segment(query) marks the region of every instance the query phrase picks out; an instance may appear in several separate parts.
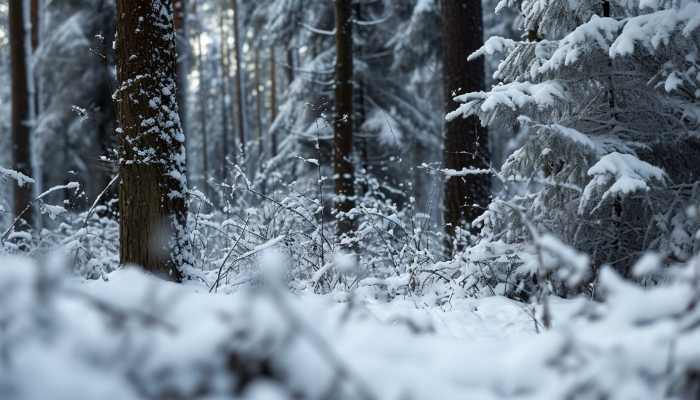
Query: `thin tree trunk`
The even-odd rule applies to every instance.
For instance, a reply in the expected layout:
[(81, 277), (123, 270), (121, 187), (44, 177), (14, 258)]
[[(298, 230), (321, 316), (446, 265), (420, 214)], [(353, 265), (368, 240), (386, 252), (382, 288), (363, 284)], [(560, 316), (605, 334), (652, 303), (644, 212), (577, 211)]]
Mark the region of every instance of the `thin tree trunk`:
[[(442, 2), (444, 60), (443, 58), (445, 108), (450, 110), (455, 108), (454, 96), (462, 93), (480, 91), (484, 89), (484, 70), (483, 57), (467, 62), (465, 57), (480, 48), (483, 42), (481, 1), (477, 0), (456, 0)], [(452, 244), (458, 227), (466, 226), (475, 232), (471, 224), (487, 207), (490, 196), (490, 177), (486, 175), (469, 175), (448, 179), (445, 184), (444, 216), (447, 250), (453, 252)], [(489, 164), (488, 141), (488, 132), (480, 123), (477, 117), (473, 116), (465, 119), (459, 118), (445, 124), (444, 149), (445, 166), (449, 169), (460, 170), (464, 168), (487, 168)]]
[[(30, 0), (31, 35), (31, 45), (32, 53), (35, 55), (39, 45), (40, 35), (40, 0)], [(33, 88), (33, 98), (35, 115), (38, 115), (39, 111), (39, 101), (38, 78), (34, 72), (32, 78), (34, 83)]]
[[(30, 103), (29, 78), (27, 60), (27, 40), (24, 19), (24, 1), (20, 0), (10, 1), (9, 8), (9, 23), (11, 54), (11, 89), (12, 93), (11, 116), (13, 169), (27, 176), (32, 176), (30, 130), (29, 124), (31, 116)], [(15, 188), (14, 195), (14, 216), (19, 215), (32, 200), (32, 186), (26, 183)], [(30, 226), (32, 222), (31, 209), (25, 216), (25, 220)]]
[(228, 53), (226, 43), (227, 38), (225, 30), (224, 17), (224, 12), (222, 11), (219, 18), (220, 53), (221, 85), (222, 141), (223, 158), (222, 163), (221, 176), (225, 181), (227, 173), (227, 159), (229, 152), (229, 114), (230, 110), (227, 101), (229, 90), (228, 86), (229, 82), (229, 64)]
[(276, 119), (277, 115), (277, 79), (276, 56), (275, 47), (271, 45), (270, 50), (270, 121), (272, 122)]
[[(227, 69), (227, 73), (225, 77), (228, 94), (231, 120), (232, 136), (230, 142), (227, 140), (224, 156), (225, 154), (223, 167), (224, 173), (227, 171), (228, 166), (225, 159), (230, 153), (233, 164), (238, 164), (238, 149), (236, 143), (236, 131), (237, 131), (236, 127), (237, 103), (235, 93), (235, 84), (231, 83), (232, 68), (231, 51), (227, 37), (223, 44), (224, 44), (224, 50), (223, 57), (226, 61)], [(232, 145), (229, 150), (229, 143)]]
[[(33, 64), (37, 61), (33, 58), (36, 56), (40, 41), (40, 26), (41, 20), (40, 15), (42, 4), (41, 0), (30, 0), (31, 49)], [(40, 111), (40, 82), (39, 77), (32, 66), (31, 73), (31, 119), (34, 123), (32, 130), (30, 142), (33, 143), (37, 140), (36, 125)], [(37, 151), (31, 151), (33, 174), (35, 181), (34, 187), (37, 194), (43, 192), (42, 166), (42, 160)], [(34, 215), (34, 222), (37, 228), (41, 229), (43, 224), (41, 212)]]
[(336, 194), (335, 207), (337, 215), (337, 234), (339, 238), (353, 234), (355, 229), (354, 221), (348, 214), (355, 206), (354, 169), (352, 157), (353, 143), (353, 69), (352, 36), (353, 32), (352, 13), (352, 0), (335, 0), (336, 37), (336, 48), (337, 56), (335, 70), (335, 91), (334, 154), (335, 194)]
[(262, 139), (263, 129), (262, 113), (263, 107), (263, 92), (261, 88), (262, 82), (260, 78), (261, 73), (260, 60), (260, 50), (256, 47), (254, 54), (255, 91), (256, 101), (257, 139), (258, 151), (258, 157), (262, 156), (263, 148), (263, 143)]
[[(270, 124), (273, 125), (277, 115), (277, 77), (276, 58), (275, 47), (271, 45), (270, 50)], [(276, 132), (271, 130), (271, 156), (274, 157), (277, 151), (277, 141)]]
[[(187, 133), (185, 137), (189, 136), (188, 116), (187, 109), (188, 87), (188, 78), (190, 63), (189, 28), (188, 19), (188, 4), (187, 0), (176, 0), (174, 3), (174, 27), (176, 32), (177, 54), (176, 74), (177, 76), (177, 100), (181, 124), (183, 131)], [(187, 167), (188, 179), (190, 181), (190, 169)], [(185, 143), (185, 149), (189, 148)], [(188, 159), (190, 159), (188, 151)]]
[[(204, 72), (203, 51), (201, 26), (197, 36), (197, 53), (199, 84), (199, 95), (200, 99), (199, 103), (200, 129), (202, 140), (202, 173), (203, 175), (202, 180), (204, 193), (209, 199), (209, 186), (208, 182), (209, 174), (208, 145), (207, 118), (208, 102), (209, 99), (207, 81), (204, 76)], [(195, 12), (199, 18), (199, 15), (195, 8)]]
[(295, 77), (294, 73), (295, 63), (295, 56), (294, 58), (295, 51), (294, 47), (290, 46), (286, 51), (287, 65), (286, 72), (287, 70), (287, 77), (288, 85), (291, 85)]
[(238, 5), (238, 0), (232, 0), (232, 4), (234, 13), (234, 31), (235, 51), (236, 73), (236, 92), (238, 112), (238, 120), (239, 138), (242, 158), (245, 158), (246, 144), (246, 136), (244, 106), (242, 83), (243, 77), (241, 43), (241, 37), (239, 29), (239, 13), (240, 9)]
[(141, 265), (146, 270), (176, 281), (182, 278), (181, 267), (191, 264), (191, 254), (186, 238), (186, 221), (187, 217), (184, 136), (179, 119), (176, 95), (176, 54), (171, 3), (154, 0), (117, 0), (117, 37), (116, 42), (118, 91), (117, 96), (120, 148), (120, 263)]

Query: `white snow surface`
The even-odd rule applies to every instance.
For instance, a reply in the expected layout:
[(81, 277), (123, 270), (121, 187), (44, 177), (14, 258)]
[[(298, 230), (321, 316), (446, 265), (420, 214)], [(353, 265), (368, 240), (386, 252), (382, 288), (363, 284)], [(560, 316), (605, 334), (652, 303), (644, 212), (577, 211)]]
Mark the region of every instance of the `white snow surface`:
[[(547, 331), (536, 321), (541, 308), (500, 297), (455, 298), (436, 306), (429, 296), (401, 297), (387, 303), (350, 294), (350, 302), (337, 303), (329, 297), (309, 293), (293, 294), (268, 285), (231, 294), (210, 294), (206, 288), (194, 282), (179, 285), (158, 280), (134, 268), (121, 269), (107, 276), (108, 281), (84, 281), (68, 275), (60, 262), (50, 260), (41, 264), (24, 258), (0, 258), (0, 356), (0, 398), (16, 400), (135, 399), (160, 398), (167, 394), (196, 399), (326, 399), (535, 399), (594, 398), (600, 393), (611, 399), (665, 398), (673, 381), (685, 366), (700, 361), (700, 332), (690, 324), (698, 312), (679, 317), (694, 299), (693, 290), (686, 283), (646, 290), (628, 283), (607, 269), (600, 279), (613, 302), (598, 304), (582, 299), (566, 300), (550, 297), (553, 314), (553, 328)], [(251, 381), (246, 378), (251, 371), (263, 375)], [(667, 360), (678, 358), (670, 373)], [(590, 320), (580, 315), (596, 315)]]

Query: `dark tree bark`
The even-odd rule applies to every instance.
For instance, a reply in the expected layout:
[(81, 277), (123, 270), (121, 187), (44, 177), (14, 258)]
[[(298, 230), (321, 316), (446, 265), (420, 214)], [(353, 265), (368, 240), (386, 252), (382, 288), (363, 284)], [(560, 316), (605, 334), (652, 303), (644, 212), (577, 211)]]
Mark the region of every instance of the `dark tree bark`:
[[(35, 54), (39, 46), (40, 34), (40, 4), (39, 0), (30, 0), (30, 9), (31, 31), (31, 45), (32, 53)], [(39, 97), (38, 78), (35, 74), (32, 78), (34, 83), (33, 88), (33, 95), (34, 115), (38, 115), (39, 111)]]
[[(467, 92), (480, 91), (484, 89), (484, 63), (482, 58), (467, 62), (467, 56), (478, 49), (483, 44), (482, 17), (481, 1), (477, 0), (453, 0), (442, 2), (443, 32), (443, 43), (444, 93), (446, 110), (451, 110), (455, 108), (454, 96)], [(452, 245), (457, 227), (467, 226), (474, 232), (471, 224), (485, 209), (490, 199), (490, 177), (483, 174), (449, 178), (445, 183), (444, 218), (448, 250), (452, 253)], [(488, 141), (488, 132), (480, 123), (476, 115), (468, 118), (459, 118), (445, 124), (444, 141), (444, 157), (446, 168), (458, 170), (465, 168), (487, 168), (489, 164)]]
[(287, 81), (289, 86), (293, 82), (295, 75), (294, 76), (295, 60), (295, 47), (289, 46), (286, 52), (287, 66), (286, 70), (287, 72)]
[(234, 13), (233, 20), (235, 48), (236, 76), (236, 88), (237, 106), (239, 138), (242, 158), (245, 158), (246, 141), (245, 122), (243, 91), (242, 87), (243, 73), (242, 66), (241, 37), (239, 29), (239, 13), (240, 9), (238, 5), (238, 0), (232, 0), (232, 5)]
[[(277, 117), (277, 65), (275, 48), (273, 45), (270, 49), (270, 124), (273, 124)], [(271, 140), (270, 149), (271, 158), (275, 156), (277, 152), (277, 133), (275, 130), (271, 130), (270, 135), (270, 142)]]
[(118, 88), (117, 95), (117, 111), (119, 123), (120, 156), (120, 260), (122, 264), (136, 264), (165, 278), (178, 281), (182, 278), (181, 268), (191, 264), (191, 255), (186, 238), (186, 192), (184, 135), (180, 123), (176, 98), (176, 55), (172, 3), (165, 0), (117, 0), (117, 39), (116, 43)]
[[(364, 78), (356, 73), (354, 79), (357, 86), (354, 92), (355, 99), (354, 104), (354, 113), (355, 141), (359, 151), (360, 166), (362, 172), (359, 186), (361, 193), (366, 194), (368, 191), (368, 179), (371, 167), (369, 161), (369, 146), (367, 134), (362, 128), (366, 118), (366, 107), (365, 100), (366, 92)], [(363, 12), (362, 3), (358, 2), (353, 5), (356, 20), (363, 21)], [(363, 59), (364, 49), (362, 45), (358, 45), (355, 49), (356, 56), (361, 60)], [(363, 31), (359, 29), (357, 35), (362, 35)]]
[(336, 37), (336, 48), (337, 56), (335, 70), (335, 108), (334, 131), (334, 149), (335, 201), (335, 208), (337, 215), (337, 236), (352, 235), (355, 229), (354, 221), (346, 214), (355, 207), (354, 170), (352, 156), (353, 146), (353, 41), (352, 4), (351, 0), (335, 0)]
[[(30, 137), (31, 132), (30, 125), (30, 105), (29, 82), (27, 59), (27, 38), (24, 25), (24, 1), (10, 1), (9, 8), (9, 28), (11, 52), (11, 89), (12, 95), (11, 116), (13, 169), (27, 176), (32, 176)], [(30, 203), (32, 199), (32, 186), (26, 183), (15, 188), (14, 195), (14, 212), (17, 217)], [(32, 219), (32, 214), (30, 209), (25, 215), (25, 220), (31, 225)]]
[(276, 119), (277, 115), (277, 66), (275, 46), (271, 46), (270, 49), (270, 121), (272, 122)]
[(260, 65), (260, 50), (256, 47), (254, 54), (254, 70), (255, 78), (254, 82), (255, 86), (256, 114), (257, 142), (257, 155), (260, 159), (263, 151), (263, 120), (262, 116), (264, 96), (262, 88), (261, 71), (262, 69)]

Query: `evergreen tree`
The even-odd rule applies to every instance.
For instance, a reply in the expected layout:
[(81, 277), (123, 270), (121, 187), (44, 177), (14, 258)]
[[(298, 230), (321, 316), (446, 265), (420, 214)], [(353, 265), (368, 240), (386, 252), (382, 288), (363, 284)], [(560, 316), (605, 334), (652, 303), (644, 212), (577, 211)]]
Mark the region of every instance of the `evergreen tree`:
[(491, 278), (498, 280), (510, 277), (513, 291), (526, 289), (533, 276), (548, 276), (563, 295), (567, 292), (562, 275), (549, 273), (562, 263), (545, 266), (530, 262), (538, 247), (530, 245), (538, 232), (549, 232), (581, 251), (591, 255), (594, 271), (606, 263), (627, 276), (636, 257), (649, 248), (660, 251), (671, 260), (687, 260), (697, 244), (692, 237), (695, 222), (684, 213), (695, 197), (685, 186), (699, 180), (694, 165), (700, 157), (697, 133), (700, 122), (697, 78), (700, 31), (698, 2), (626, 2), (591, 1), (582, 3), (502, 0), (498, 6), (522, 10), (526, 41), (494, 37), (472, 56), (505, 54), (495, 75), (503, 82), (486, 91), (460, 95), (461, 107), (448, 118), (478, 115), (484, 124), (499, 127), (523, 127), (517, 139), (521, 147), (508, 158), (498, 176), (505, 188), (480, 221), (484, 226), (482, 247), (499, 254), (518, 253), (513, 262), (499, 263)]

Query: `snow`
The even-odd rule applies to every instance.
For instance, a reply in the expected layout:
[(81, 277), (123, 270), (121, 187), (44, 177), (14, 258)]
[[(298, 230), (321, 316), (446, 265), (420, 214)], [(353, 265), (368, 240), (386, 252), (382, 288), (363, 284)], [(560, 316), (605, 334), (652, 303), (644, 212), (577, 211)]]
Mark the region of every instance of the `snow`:
[(609, 52), (610, 57), (624, 56), (632, 54), (637, 46), (648, 49), (653, 51), (663, 45), (668, 45), (673, 35), (680, 30), (684, 36), (689, 36), (700, 27), (700, 3), (692, 2), (680, 8), (676, 8), (659, 11), (634, 17), (628, 18), (621, 32), (610, 47)]
[(614, 152), (604, 156), (594, 165), (588, 171), (588, 176), (610, 176), (614, 178), (614, 182), (604, 196), (619, 194), (623, 195), (639, 191), (645, 191), (649, 190), (648, 183), (653, 180), (660, 182), (664, 182), (666, 178), (666, 174), (661, 169), (641, 160), (630, 154), (625, 154)]
[(363, 126), (366, 131), (377, 132), (377, 136), (381, 144), (393, 146), (400, 146), (403, 141), (403, 136), (398, 123), (394, 118), (391, 113), (380, 109), (374, 109), (366, 119)]
[(588, 256), (577, 252), (577, 251), (561, 242), (559, 239), (549, 234), (545, 234), (537, 238), (535, 242), (543, 251), (547, 252), (557, 258), (564, 266), (556, 270), (557, 274), (566, 280), (567, 284), (572, 287), (580, 283), (589, 276), (590, 271), (589, 266), (590, 261)]
[(516, 43), (514, 40), (495, 36), (487, 39), (482, 47), (470, 55), (469, 54), (468, 61), (473, 60), (481, 56), (486, 55), (491, 56), (495, 54), (502, 53), (510, 50), (515, 47)]
[(664, 185), (668, 178), (663, 170), (639, 159), (633, 155), (613, 152), (604, 156), (588, 170), (588, 175), (593, 177), (584, 189), (579, 205), (579, 214), (583, 214), (596, 192), (603, 190), (600, 201), (594, 210), (601, 206), (604, 201), (611, 197), (623, 197), (635, 193), (646, 192), (651, 189), (650, 184)]
[[(273, 373), (250, 382), (239, 395), (243, 399), (278, 398), (323, 398), (328, 393), (339, 399), (365, 398), (362, 393), (377, 399), (434, 399), (481, 398), (488, 399), (533, 398), (562, 399), (579, 392), (582, 383), (615, 399), (663, 397), (677, 374), (663, 378), (669, 350), (677, 354), (678, 368), (700, 360), (700, 352), (691, 349), (700, 344), (696, 328), (684, 333), (676, 328), (683, 321), (674, 322), (694, 298), (694, 290), (685, 282), (647, 290), (625, 281), (607, 268), (600, 277), (607, 301), (597, 306), (584, 299), (568, 300), (551, 298), (553, 329), (542, 332), (534, 318), (541, 308), (501, 297), (456, 298), (437, 306), (428, 297), (410, 296), (386, 302), (363, 298), (341, 303), (308, 292), (293, 296), (274, 285), (228, 295), (212, 294), (195, 282), (179, 285), (158, 280), (132, 268), (121, 269), (98, 281), (83, 281), (63, 275), (61, 263), (38, 265), (29, 259), (5, 257), (0, 260), (0, 293), (4, 306), (0, 311), (5, 328), (0, 344), (9, 352), (9, 364), (3, 364), (0, 384), (22, 400), (85, 398), (128, 399), (153, 398), (167, 392), (189, 397), (206, 387), (210, 398), (224, 398), (229, 390), (243, 379), (242, 370), (263, 372), (271, 364)], [(539, 243), (564, 255), (568, 250), (545, 236)], [(678, 337), (679, 348), (668, 347), (673, 337)], [(35, 285), (37, 279), (48, 279), (48, 286)], [(580, 317), (591, 312), (597, 316), (590, 320)], [(231, 361), (241, 369), (228, 371)], [(566, 256), (583, 265), (583, 258)], [(267, 261), (280, 263), (276, 255)], [(659, 379), (648, 380), (649, 373)]]
[(17, 171), (12, 170), (0, 167), (0, 178), (7, 178), (15, 180), (19, 186), (23, 186), (27, 184), (31, 184), (35, 182), (34, 179), (27, 176)]
[(499, 107), (505, 107), (514, 111), (527, 106), (533, 106), (536, 108), (543, 108), (555, 106), (556, 99), (564, 98), (564, 91), (562, 86), (555, 81), (548, 81), (540, 83), (520, 82), (514, 82), (495, 86), (488, 92), (473, 92), (454, 97), (455, 102), (463, 103), (454, 111), (447, 114), (446, 120), (450, 121), (461, 116), (466, 117), (481, 112), (493, 112)]
[(555, 51), (538, 69), (538, 73), (545, 73), (567, 66), (575, 64), (591, 50), (589, 43), (593, 43), (600, 48), (607, 50), (619, 28), (620, 22), (612, 18), (602, 18), (595, 15), (588, 22), (579, 26), (560, 41)]

